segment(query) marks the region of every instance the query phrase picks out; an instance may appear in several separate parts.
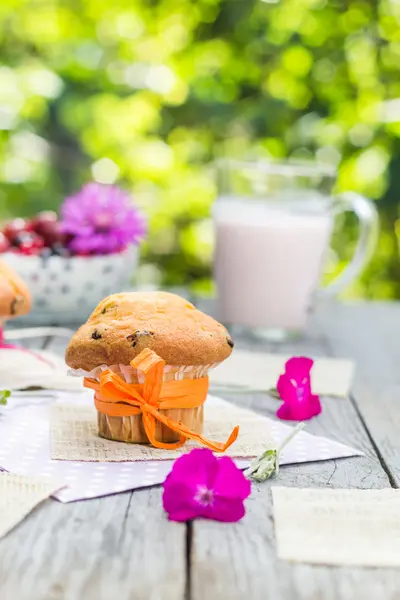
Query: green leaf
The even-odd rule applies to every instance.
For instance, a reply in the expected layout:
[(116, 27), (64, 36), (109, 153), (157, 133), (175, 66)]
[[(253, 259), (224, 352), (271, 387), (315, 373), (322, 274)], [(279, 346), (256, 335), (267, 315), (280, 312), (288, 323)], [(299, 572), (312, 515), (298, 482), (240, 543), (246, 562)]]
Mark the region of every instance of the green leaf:
[(271, 477), (274, 473), (278, 473), (279, 469), (278, 453), (276, 449), (271, 449), (266, 451), (259, 457), (252, 461), (248, 469), (244, 472), (245, 476), (255, 481), (262, 482)]
[(305, 423), (299, 423), (281, 443), (277, 449), (269, 449), (253, 460), (248, 469), (244, 471), (244, 475), (250, 479), (258, 482), (262, 482), (279, 473), (279, 457), (282, 450), (293, 438), (293, 437), (305, 427)]
[(0, 390), (0, 405), (6, 405), (7, 403), (8, 398), (11, 396), (11, 391), (9, 390)]

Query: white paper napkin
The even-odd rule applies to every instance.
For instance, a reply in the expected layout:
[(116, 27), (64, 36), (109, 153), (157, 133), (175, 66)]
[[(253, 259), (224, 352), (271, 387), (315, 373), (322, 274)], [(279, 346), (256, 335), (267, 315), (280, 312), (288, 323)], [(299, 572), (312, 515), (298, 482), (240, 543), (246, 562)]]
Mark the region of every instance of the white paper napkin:
[(47, 477), (18, 476), (14, 474), (0, 473), (0, 539), (10, 531), (32, 511), (35, 507), (49, 497), (53, 493), (61, 487), (59, 483)]
[(63, 358), (53, 353), (45, 351), (33, 351), (29, 350), (0, 348), (0, 384), (2, 389), (22, 390), (31, 387), (39, 387), (47, 389), (66, 390), (81, 392), (83, 388), (83, 383), (81, 379), (71, 377), (67, 375), (67, 366)]
[[(210, 380), (212, 385), (224, 387), (250, 388), (255, 390), (268, 391), (276, 387), (278, 377), (284, 370), (285, 363), (291, 356), (285, 355), (261, 353), (235, 349), (231, 356), (210, 373)], [(344, 397), (348, 395), (354, 371), (354, 364), (351, 360), (327, 358), (316, 358), (311, 373), (313, 392), (317, 394)]]
[[(69, 486), (55, 493), (54, 497), (64, 502), (97, 497), (162, 483), (169, 472), (173, 461), (169, 460), (159, 460), (132, 462), (85, 462), (50, 460), (50, 440), (49, 407), (54, 401), (44, 397), (27, 404), (27, 401), (15, 400), (0, 414), (0, 464), (3, 469), (21, 474), (50, 476), (64, 482)], [(361, 455), (362, 452), (326, 438), (314, 436), (302, 430), (286, 448), (281, 457), (281, 464), (298, 463)], [(63, 404), (67, 401), (81, 405), (87, 405), (93, 402), (91, 394), (75, 395), (59, 392), (57, 400)], [(284, 438), (292, 428), (278, 421), (267, 419), (273, 436), (277, 444)], [(235, 462), (242, 468), (248, 467), (249, 461), (241, 459)], [(210, 398), (207, 402), (224, 402), (223, 400)]]
[(286, 560), (316, 564), (382, 567), (400, 567), (400, 490), (389, 489), (377, 490), (325, 489), (302, 489), (279, 487), (272, 487), (274, 518), (278, 557)]

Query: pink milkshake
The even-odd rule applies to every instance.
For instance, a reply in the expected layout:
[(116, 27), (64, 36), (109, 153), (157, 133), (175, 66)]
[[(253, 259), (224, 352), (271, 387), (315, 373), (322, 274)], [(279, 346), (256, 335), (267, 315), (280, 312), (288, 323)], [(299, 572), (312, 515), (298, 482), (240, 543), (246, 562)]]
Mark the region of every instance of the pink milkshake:
[(323, 209), (323, 198), (320, 210), (307, 212), (307, 202), (303, 203), (304, 211), (300, 213), (283, 208), (277, 204), (231, 198), (220, 198), (214, 208), (214, 217), (216, 232), (215, 274), (217, 286), (219, 305), (219, 318), (226, 323), (254, 328), (300, 330), (304, 327), (313, 294), (319, 282), (326, 252), (328, 247), (332, 228), (332, 216), (328, 210)]

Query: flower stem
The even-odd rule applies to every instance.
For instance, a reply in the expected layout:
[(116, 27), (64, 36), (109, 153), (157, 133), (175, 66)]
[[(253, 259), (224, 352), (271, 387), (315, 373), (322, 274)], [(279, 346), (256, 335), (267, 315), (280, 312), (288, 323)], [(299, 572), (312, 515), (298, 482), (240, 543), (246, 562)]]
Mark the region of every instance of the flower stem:
[(277, 450), (278, 456), (282, 450), (293, 438), (298, 433), (305, 427), (305, 423), (304, 422), (300, 422), (281, 443), (278, 447)]

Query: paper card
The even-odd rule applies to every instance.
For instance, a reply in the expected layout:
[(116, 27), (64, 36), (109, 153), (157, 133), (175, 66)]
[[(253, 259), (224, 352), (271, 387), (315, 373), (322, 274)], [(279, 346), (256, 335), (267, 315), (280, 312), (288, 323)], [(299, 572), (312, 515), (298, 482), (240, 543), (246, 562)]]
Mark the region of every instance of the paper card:
[(273, 487), (272, 494), (278, 557), (287, 560), (317, 564), (380, 567), (400, 567), (400, 490), (391, 489), (375, 490), (304, 489)]
[(31, 387), (36, 387), (59, 390), (82, 391), (83, 387), (83, 383), (81, 379), (71, 377), (67, 375), (67, 367), (63, 358), (55, 354), (44, 351), (36, 351), (17, 349), (0, 348), (0, 379), (2, 388), (16, 390), (25, 389)]
[[(174, 459), (195, 447), (202, 447), (197, 443), (189, 440), (184, 446), (176, 450), (168, 450), (158, 449), (150, 445), (142, 445), (111, 441), (98, 436), (97, 429), (97, 413), (94, 406), (87, 407), (57, 404), (51, 407), (50, 415), (51, 431), (51, 459), (70, 460), (112, 462)], [(266, 446), (275, 446), (268, 420), (251, 411), (245, 410), (223, 401), (208, 401), (205, 405), (204, 428), (204, 436), (214, 441), (225, 441), (236, 425), (240, 425), (240, 432), (237, 441), (227, 450), (225, 454), (236, 457), (253, 457), (259, 454)]]
[[(151, 446), (116, 442), (99, 437), (97, 433), (97, 414), (94, 407), (63, 405), (58, 404), (51, 407), (51, 459), (63, 460), (96, 461), (104, 462), (164, 460), (173, 459), (187, 452), (194, 447), (200, 447), (197, 443), (189, 440), (184, 446), (176, 450), (168, 450), (158, 449)], [(238, 439), (224, 454), (238, 458), (253, 458), (267, 449), (276, 447), (281, 439), (282, 425), (275, 426), (275, 422), (252, 411), (240, 408), (221, 399), (209, 398), (205, 405), (204, 435), (214, 441), (225, 441), (235, 426), (239, 424), (240, 430)], [(329, 447), (321, 439), (302, 431), (293, 441), (297, 450), (296, 459), (304, 452), (302, 445), (310, 442), (318, 447), (316, 455), (323, 459), (329, 452)], [(292, 429), (286, 426), (288, 434)]]
[[(249, 388), (262, 391), (267, 391), (276, 388), (278, 377), (284, 370), (285, 362), (291, 357), (287, 355), (272, 354), (252, 352), (235, 349), (231, 356), (210, 373), (210, 380), (212, 385), (221, 386)], [(321, 395), (329, 395), (341, 397), (348, 397), (354, 371), (354, 364), (351, 360), (327, 358), (316, 358), (311, 373), (312, 384), (314, 393)]]
[[(26, 475), (32, 474), (50, 476), (66, 483), (68, 486), (55, 493), (54, 497), (63, 502), (97, 497), (162, 483), (172, 467), (172, 460), (153, 460), (126, 462), (99, 462), (50, 460), (50, 437), (49, 408), (54, 401), (45, 396), (41, 401), (38, 397), (28, 406), (25, 401), (15, 399), (0, 413), (0, 466), (7, 470)], [(325, 438), (312, 435), (302, 431), (288, 445), (281, 456), (280, 464), (300, 463), (327, 459), (362, 455), (362, 452)], [(59, 403), (93, 407), (92, 393), (81, 395), (58, 393)], [(293, 428), (278, 421), (266, 418), (272, 436), (278, 445)], [(247, 468), (250, 459), (236, 459), (237, 466)], [(219, 403), (224, 401), (209, 397), (207, 403)], [(120, 442), (109, 442), (118, 446)]]
[(8, 473), (0, 473), (0, 537), (2, 537), (10, 531), (21, 521), (39, 504), (61, 487), (60, 483), (45, 477), (22, 476)]

